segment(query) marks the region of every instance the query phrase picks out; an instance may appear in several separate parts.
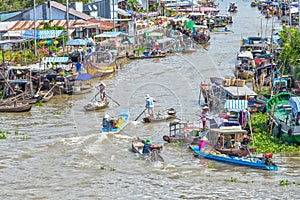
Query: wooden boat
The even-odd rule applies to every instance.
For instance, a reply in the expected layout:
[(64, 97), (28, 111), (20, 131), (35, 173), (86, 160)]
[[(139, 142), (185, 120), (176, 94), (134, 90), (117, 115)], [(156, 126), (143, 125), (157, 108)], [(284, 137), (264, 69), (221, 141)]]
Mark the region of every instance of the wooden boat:
[(219, 30), (220, 29), (214, 29), (214, 31), (212, 32), (217, 33), (222, 33), (226, 34), (231, 33), (235, 33), (231, 30), (227, 29), (223, 29)]
[(149, 59), (162, 58), (166, 57), (166, 55), (164, 52), (163, 54), (153, 55), (148, 55), (134, 56), (129, 56), (128, 58), (131, 60), (145, 59)]
[(115, 72), (117, 68), (116, 62), (116, 58), (111, 52), (107, 51), (95, 51), (88, 55), (84, 64), (84, 66), (86, 69), (87, 73), (92, 75), (94, 77), (99, 77), (109, 75)]
[(189, 145), (190, 149), (198, 156), (204, 158), (221, 162), (226, 163), (234, 164), (244, 166), (266, 170), (274, 170), (274, 171), (278, 170), (278, 166), (274, 163), (271, 160), (272, 154), (264, 154), (264, 156), (260, 158), (256, 157), (242, 157), (232, 156), (228, 156), (224, 154), (214, 155), (216, 154), (207, 153), (200, 151), (198, 145)]
[(163, 138), (163, 140), (169, 143), (184, 142), (184, 143), (193, 144), (197, 144), (199, 143), (198, 139), (200, 131), (200, 128), (191, 124), (186, 123), (188, 122), (177, 121), (175, 122), (170, 122), (169, 125), (169, 137), (168, 135), (164, 135)]
[(82, 84), (80, 85), (76, 85), (72, 86), (72, 92), (70, 94), (74, 95), (78, 95), (87, 93), (91, 92), (94, 88), (91, 84)]
[(176, 110), (173, 108), (169, 108), (162, 112), (159, 112), (155, 114), (153, 119), (148, 116), (144, 117), (143, 120), (146, 123), (155, 122), (168, 121), (166, 120), (176, 119)]
[(39, 91), (38, 94), (38, 99), (42, 100), (42, 102), (48, 102), (53, 96), (54, 92), (52, 91)]
[(163, 147), (162, 145), (153, 145), (152, 143), (150, 150), (150, 155), (144, 155), (143, 153), (143, 149), (145, 141), (144, 141), (139, 138), (138, 138), (132, 142), (131, 148), (133, 152), (138, 154), (141, 157), (145, 159), (148, 159), (153, 162), (160, 161), (160, 162), (164, 162), (164, 160), (160, 154), (161, 151)]
[(299, 114), (300, 109), (299, 104), (300, 106), (300, 97), (286, 92), (282, 92), (272, 97), (267, 101), (266, 106), (266, 111), (269, 117), (267, 123), (272, 129), (273, 134), (287, 142), (290, 143), (300, 144), (300, 124), (299, 120), (300, 118)]
[[(32, 106), (32, 104), (26, 103), (12, 103), (10, 104), (5, 104), (0, 105), (0, 112), (27, 112), (31, 110)], [(1, 104), (1, 101), (0, 103)]]
[(128, 110), (122, 110), (120, 114), (117, 117), (118, 123), (117, 121), (118, 126), (116, 127), (114, 127), (110, 130), (109, 131), (107, 127), (102, 127), (102, 133), (114, 133), (114, 134), (118, 133), (124, 128), (128, 125), (130, 117), (130, 111)]
[(100, 101), (94, 100), (90, 102), (85, 106), (84, 107), (85, 110), (88, 111), (100, 110), (107, 107), (109, 103), (110, 102), (106, 100), (104, 101)]

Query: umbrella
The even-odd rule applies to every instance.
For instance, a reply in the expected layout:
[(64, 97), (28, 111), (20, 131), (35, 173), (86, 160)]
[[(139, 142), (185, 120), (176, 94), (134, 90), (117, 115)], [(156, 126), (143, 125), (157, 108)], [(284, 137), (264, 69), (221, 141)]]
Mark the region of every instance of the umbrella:
[(76, 79), (77, 80), (85, 81), (91, 79), (92, 77), (92, 75), (90, 74), (84, 73), (86, 74), (79, 74)]
[(55, 45), (59, 43), (57, 40), (44, 40), (39, 43), (42, 45), (54, 45), (55, 43)]

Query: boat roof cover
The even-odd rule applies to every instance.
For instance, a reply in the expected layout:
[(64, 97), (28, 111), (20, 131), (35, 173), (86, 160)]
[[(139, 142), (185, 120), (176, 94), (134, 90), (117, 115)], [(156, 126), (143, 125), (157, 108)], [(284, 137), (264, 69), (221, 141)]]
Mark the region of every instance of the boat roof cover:
[(291, 106), (293, 110), (293, 113), (295, 117), (299, 115), (298, 114), (300, 110), (300, 97), (291, 97), (289, 100)]
[(243, 110), (248, 108), (248, 101), (246, 100), (226, 100), (225, 105), (225, 109), (227, 109), (229, 111), (238, 111)]
[(34, 39), (36, 35), (36, 39), (41, 39), (56, 38), (60, 36), (64, 31), (62, 30), (36, 30), (36, 33), (34, 33), (34, 30), (26, 30), (22, 37), (24, 39)]

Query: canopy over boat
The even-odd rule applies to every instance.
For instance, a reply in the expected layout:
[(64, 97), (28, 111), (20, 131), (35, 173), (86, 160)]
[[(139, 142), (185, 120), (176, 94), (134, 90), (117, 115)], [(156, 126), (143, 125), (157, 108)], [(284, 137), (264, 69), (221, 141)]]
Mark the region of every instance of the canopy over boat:
[(300, 111), (300, 97), (291, 97), (289, 100), (289, 102), (292, 108), (293, 112), (293, 113), (295, 117), (298, 116), (298, 115)]

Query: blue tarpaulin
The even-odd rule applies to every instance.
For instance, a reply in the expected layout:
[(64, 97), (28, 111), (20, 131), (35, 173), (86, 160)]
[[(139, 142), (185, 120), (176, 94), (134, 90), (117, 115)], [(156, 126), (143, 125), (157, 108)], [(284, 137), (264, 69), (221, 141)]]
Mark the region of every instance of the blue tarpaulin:
[(84, 81), (88, 80), (92, 78), (92, 75), (90, 74), (84, 73), (86, 74), (79, 74), (76, 79), (76, 80), (80, 80)]
[(68, 40), (66, 44), (68, 46), (83, 46), (88, 44), (92, 44), (93, 46), (93, 42), (91, 40), (85, 39), (74, 39), (72, 40)]
[(248, 107), (248, 101), (246, 100), (226, 100), (225, 105), (225, 109), (227, 109), (229, 111), (239, 111), (245, 109), (249, 108)]
[(69, 57), (44, 57), (43, 60), (45, 62), (50, 62), (61, 63), (65, 63), (69, 62)]
[(299, 112), (300, 112), (300, 97), (291, 97), (289, 100), (289, 102), (293, 110), (294, 117), (297, 117)]
[[(56, 38), (60, 36), (63, 32), (63, 30), (36, 30), (36, 39), (43, 39)], [(34, 39), (34, 30), (26, 30), (22, 37), (24, 39)]]

